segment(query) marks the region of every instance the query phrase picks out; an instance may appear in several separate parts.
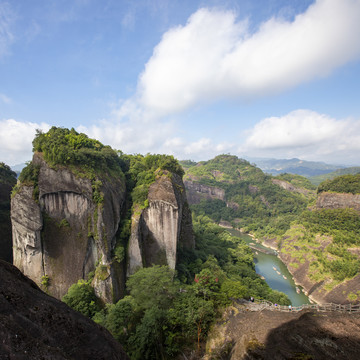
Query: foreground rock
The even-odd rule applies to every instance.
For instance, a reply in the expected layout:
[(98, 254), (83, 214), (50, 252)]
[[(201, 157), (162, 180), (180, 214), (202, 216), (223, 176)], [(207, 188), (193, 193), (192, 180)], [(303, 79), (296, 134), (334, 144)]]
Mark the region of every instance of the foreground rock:
[(34, 282), (27, 278), (15, 267), (5, 262), (0, 260), (0, 359), (60, 359), (88, 360), (111, 359), (128, 359), (122, 348), (106, 330), (67, 306), (58, 300), (49, 296), (41, 291)]
[(239, 305), (227, 310), (223, 317), (213, 329), (209, 337), (207, 345), (208, 359), (212, 356), (234, 360), (245, 359), (279, 359), (306, 359), (311, 360), (326, 359), (343, 360), (359, 359), (360, 347), (360, 314), (348, 314), (333, 312), (329, 313), (307, 312), (292, 313), (264, 310), (255, 312), (247, 311)]

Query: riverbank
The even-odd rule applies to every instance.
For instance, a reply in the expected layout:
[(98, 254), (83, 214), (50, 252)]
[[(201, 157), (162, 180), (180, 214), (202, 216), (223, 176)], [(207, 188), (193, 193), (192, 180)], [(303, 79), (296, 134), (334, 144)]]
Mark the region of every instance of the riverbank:
[(293, 306), (297, 306), (310, 303), (309, 299), (303, 292), (299, 292), (299, 286), (297, 286), (285, 263), (281, 260), (276, 249), (270, 249), (262, 244), (253, 234), (248, 234), (240, 231), (229, 226), (225, 226), (221, 224), (223, 228), (227, 228), (232, 235), (241, 237), (254, 252), (255, 269), (258, 275), (265, 280), (272, 289), (285, 293), (291, 301)]

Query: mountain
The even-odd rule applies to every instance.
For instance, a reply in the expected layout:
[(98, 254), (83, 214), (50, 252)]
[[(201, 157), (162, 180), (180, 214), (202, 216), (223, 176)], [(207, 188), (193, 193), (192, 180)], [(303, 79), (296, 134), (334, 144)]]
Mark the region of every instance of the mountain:
[[(174, 159), (168, 156), (120, 156), (112, 149), (73, 130), (52, 127), (47, 134), (38, 133), (33, 143), (35, 151), (32, 161), (22, 171), (11, 202), (11, 216), (13, 227), (14, 264), (25, 274), (55, 297), (62, 298), (71, 286), (80, 279), (91, 279), (96, 295), (106, 303), (111, 303), (124, 296), (126, 278), (137, 268), (154, 264), (165, 265), (175, 268), (177, 247), (194, 247), (191, 218), (181, 177), (182, 170)], [(137, 219), (136, 225), (131, 226), (131, 218)]]
[(34, 282), (25, 276), (14, 266), (0, 260), (0, 339), (0, 359), (53, 359), (60, 360), (65, 359), (82, 360), (117, 360), (128, 359), (120, 344), (115, 341), (107, 330), (96, 324), (78, 312), (73, 310), (61, 301), (49, 296), (40, 290)]
[(317, 186), (322, 182), (326, 180), (330, 180), (335, 178), (335, 177), (348, 174), (352, 174), (354, 175), (360, 173), (360, 167), (356, 166), (358, 167), (351, 167), (340, 169), (337, 170), (326, 174), (308, 177), (311, 182), (311, 183)]
[(359, 175), (345, 175), (320, 184), (317, 195), (309, 180), (298, 175), (284, 174), (275, 177), (265, 174), (258, 168), (247, 161), (230, 155), (220, 155), (211, 160), (188, 166), (184, 177), (191, 207), (194, 213), (211, 217), (214, 221), (224, 223), (251, 233), (266, 245), (277, 250), (281, 259), (287, 266), (297, 283), (304, 287), (311, 299), (319, 303), (330, 302), (339, 303), (358, 302), (360, 298), (360, 251), (360, 179)]
[(346, 168), (342, 165), (332, 165), (321, 162), (308, 161), (295, 158), (291, 159), (273, 159), (253, 158), (249, 158), (249, 160), (265, 172), (273, 175), (277, 175), (283, 173), (289, 173), (296, 174), (307, 177), (315, 176), (329, 173), (339, 169)]

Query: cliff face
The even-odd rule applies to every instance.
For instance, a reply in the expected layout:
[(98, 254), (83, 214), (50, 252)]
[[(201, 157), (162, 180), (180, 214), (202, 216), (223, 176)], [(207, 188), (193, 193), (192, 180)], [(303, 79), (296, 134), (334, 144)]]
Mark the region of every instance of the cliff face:
[(120, 344), (114, 340), (108, 331), (72, 309), (62, 302), (42, 292), (35, 283), (26, 277), (15, 267), (0, 260), (0, 359), (7, 359), (83, 359), (89, 360), (108, 359), (115, 360), (128, 359)]
[(11, 191), (13, 187), (16, 183), (16, 173), (11, 170), (10, 167), (1, 162), (0, 163), (0, 259), (4, 260), (12, 264), (12, 239), (11, 230), (10, 207), (10, 201)]
[(180, 176), (165, 172), (161, 175), (158, 175), (156, 181), (150, 185), (148, 196), (148, 207), (135, 213), (132, 219), (132, 229), (128, 249), (128, 274), (130, 275), (135, 272), (136, 268), (144, 266), (150, 266), (154, 264), (167, 265), (174, 270), (176, 263), (176, 255), (178, 246), (190, 248), (194, 248), (194, 237), (192, 229), (191, 213), (187, 203), (185, 189)]
[(211, 186), (201, 184), (188, 180), (183, 182), (186, 188), (188, 197), (189, 204), (198, 204), (203, 199), (208, 199), (210, 200), (215, 199), (219, 199), (224, 201), (225, 197), (225, 192), (223, 189)]
[(316, 206), (319, 209), (325, 208), (326, 209), (351, 208), (353, 208), (358, 211), (360, 211), (360, 195), (356, 194), (357, 195), (346, 193), (337, 193), (323, 192), (318, 195), (317, 199)]
[(311, 191), (304, 188), (297, 187), (286, 181), (278, 179), (271, 179), (272, 183), (279, 186), (284, 189), (291, 192), (297, 192), (306, 195), (310, 193)]
[(111, 252), (115, 245), (115, 235), (119, 227), (121, 207), (125, 197), (125, 184), (120, 178), (96, 179), (101, 182), (101, 191), (104, 196), (103, 202), (97, 204), (93, 199), (93, 185), (90, 179), (78, 177), (67, 168), (60, 168), (56, 170), (49, 167), (39, 154), (35, 154), (33, 158), (33, 165), (39, 167), (38, 186), (38, 194), (34, 201), (34, 186), (21, 186), (17, 194), (13, 197), (11, 214), (14, 246), (14, 264), (26, 275), (33, 279), (37, 284), (41, 284), (42, 278), (46, 274), (49, 278), (48, 292), (60, 299), (67, 291), (69, 287), (79, 279), (86, 278), (90, 271), (95, 271), (96, 266), (101, 266), (101, 280), (96, 275), (94, 281), (96, 293), (105, 301), (111, 301), (120, 295), (121, 285), (112, 265)]
[[(126, 195), (125, 184), (121, 176), (107, 178), (103, 175), (94, 180), (78, 176), (68, 167), (51, 168), (39, 153), (35, 153), (31, 164), (39, 170), (35, 185), (19, 184), (19, 188), (11, 203), (11, 217), (12, 223), (14, 264), (24, 273), (54, 296), (60, 298), (66, 293), (69, 287), (80, 279), (87, 279), (91, 272), (95, 273), (92, 284), (97, 295), (105, 302), (114, 302), (124, 294), (126, 277), (134, 273), (137, 268), (155, 264), (168, 265), (174, 269), (176, 265), (177, 247), (194, 248), (191, 213), (187, 201), (184, 185), (180, 176), (166, 171), (157, 174), (156, 181), (150, 185), (148, 196), (148, 207), (142, 210), (138, 209), (133, 213), (131, 236), (127, 247), (128, 253), (122, 260), (113, 256)], [(94, 191), (101, 194), (102, 201), (95, 201)]]

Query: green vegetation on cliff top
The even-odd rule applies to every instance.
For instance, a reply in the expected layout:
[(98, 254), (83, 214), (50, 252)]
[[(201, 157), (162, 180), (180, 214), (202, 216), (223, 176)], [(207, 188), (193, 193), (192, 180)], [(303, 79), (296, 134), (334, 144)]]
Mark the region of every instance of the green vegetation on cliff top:
[(360, 194), (360, 174), (353, 175), (349, 173), (348, 175), (344, 175), (336, 177), (330, 180), (330, 179), (326, 180), (319, 185), (318, 189), (318, 193), (325, 192), (349, 193), (354, 194)]

